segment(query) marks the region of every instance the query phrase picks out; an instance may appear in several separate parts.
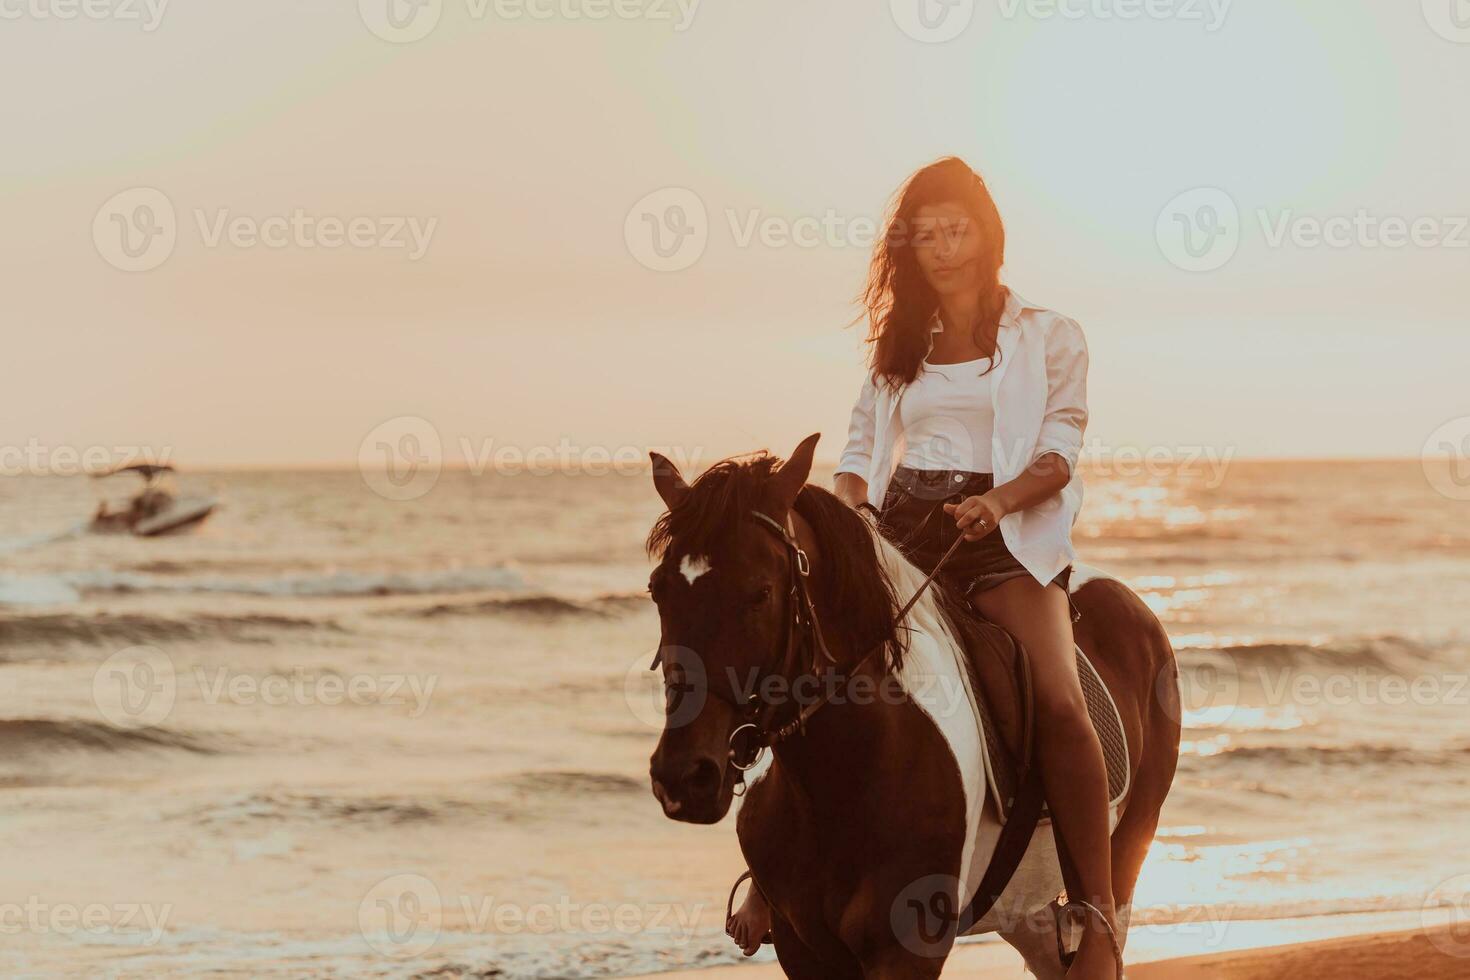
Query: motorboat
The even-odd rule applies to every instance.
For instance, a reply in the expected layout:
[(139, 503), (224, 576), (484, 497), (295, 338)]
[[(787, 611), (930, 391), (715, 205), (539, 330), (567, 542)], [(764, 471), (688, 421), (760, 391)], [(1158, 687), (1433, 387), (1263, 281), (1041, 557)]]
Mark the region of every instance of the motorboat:
[(132, 474), (143, 479), (143, 488), (121, 505), (103, 498), (93, 518), (89, 529), (101, 533), (130, 533), (137, 536), (150, 537), (177, 532), (196, 526), (208, 517), (218, 506), (217, 498), (210, 496), (180, 496), (174, 484), (175, 468), (167, 464), (137, 463), (93, 474), (94, 479), (103, 480), (125, 474)]

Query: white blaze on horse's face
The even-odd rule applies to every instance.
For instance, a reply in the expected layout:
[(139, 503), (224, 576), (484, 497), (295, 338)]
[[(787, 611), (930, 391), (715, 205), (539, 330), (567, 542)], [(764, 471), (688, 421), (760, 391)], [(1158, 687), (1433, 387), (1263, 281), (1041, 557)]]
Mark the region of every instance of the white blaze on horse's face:
[(700, 577), (712, 569), (708, 559), (703, 556), (686, 555), (681, 560), (679, 570), (686, 580), (691, 585)]

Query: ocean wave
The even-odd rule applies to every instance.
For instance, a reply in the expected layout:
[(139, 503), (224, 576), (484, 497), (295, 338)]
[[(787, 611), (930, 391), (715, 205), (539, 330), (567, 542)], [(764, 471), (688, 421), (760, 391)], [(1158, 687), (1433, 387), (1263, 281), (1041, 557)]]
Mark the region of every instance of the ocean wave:
[(1239, 667), (1286, 668), (1290, 667), (1363, 668), (1391, 674), (1409, 675), (1431, 665), (1445, 661), (1461, 647), (1451, 641), (1431, 642), (1389, 634), (1373, 637), (1338, 638), (1322, 642), (1258, 642), (1187, 647), (1177, 650), (1183, 665), (1225, 655)]
[(60, 613), (22, 616), (0, 616), (0, 647), (35, 645), (58, 645), (75, 642), (94, 644), (140, 644), (211, 639), (223, 639), (238, 642), (261, 642), (263, 632), (283, 630), (342, 630), (333, 622), (276, 615), (256, 614), (171, 617), (144, 614)]
[(464, 815), (478, 816), (495, 815), (493, 806), (466, 800), (444, 798), (371, 796), (358, 797), (297, 793), (253, 793), (192, 809), (184, 814), (187, 819), (200, 824), (226, 824), (267, 820), (294, 820), (381, 824), (406, 824)]
[[(647, 792), (645, 783), (620, 774), (576, 771), (527, 771), (480, 785), (481, 795), (417, 794), (411, 797), (386, 795), (365, 796), (312, 793), (260, 792), (247, 794), (188, 810), (182, 816), (196, 823), (209, 824), (249, 822), (264, 820), (293, 820), (377, 824), (406, 824), (465, 818), (488, 818), (519, 822), (549, 817), (568, 798), (579, 804), (588, 796), (641, 796)], [(537, 799), (556, 805), (550, 810), (534, 806)]]
[(257, 579), (237, 579), (222, 577), (187, 577), (116, 571), (74, 573), (58, 577), (83, 594), (106, 593), (173, 593), (230, 594), (277, 597), (334, 597), (412, 595), (523, 589), (527, 585), (520, 573), (508, 566), (401, 572), (370, 572), (342, 571), (318, 575), (299, 575)]
[(9, 538), (0, 538), (0, 554), (11, 554), (48, 544), (76, 538), (84, 534), (87, 528), (87, 522), (82, 522), (77, 524), (49, 531)]
[(1272, 767), (1360, 767), (1372, 765), (1411, 768), (1427, 767), (1431, 769), (1463, 766), (1470, 755), (1470, 743), (1434, 748), (1427, 748), (1369, 743), (1305, 743), (1307, 744), (1224, 745), (1204, 754), (1181, 754), (1180, 765), (1190, 764), (1199, 769), (1208, 769), (1231, 763), (1262, 763)]
[(446, 616), (486, 616), (513, 615), (548, 619), (584, 617), (602, 618), (646, 607), (649, 603), (648, 597), (641, 593), (609, 593), (589, 599), (574, 599), (547, 593), (512, 596), (462, 602), (440, 603), (424, 608), (412, 611), (411, 615), (426, 618), (436, 618)]
[(519, 791), (535, 794), (580, 796), (586, 794), (622, 794), (646, 792), (646, 783), (620, 774), (612, 773), (570, 770), (566, 771), (531, 771), (520, 773), (510, 779), (506, 785)]
[(9, 758), (20, 756), (69, 751), (108, 753), (138, 750), (171, 750), (202, 754), (214, 754), (219, 750), (208, 740), (196, 735), (171, 729), (154, 727), (131, 729), (102, 722), (80, 719), (21, 718), (0, 720), (0, 753)]

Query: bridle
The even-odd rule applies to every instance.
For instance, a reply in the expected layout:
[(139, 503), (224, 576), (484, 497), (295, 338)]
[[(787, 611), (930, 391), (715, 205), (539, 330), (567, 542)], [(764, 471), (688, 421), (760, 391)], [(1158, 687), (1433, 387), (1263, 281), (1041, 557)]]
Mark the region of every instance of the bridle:
[[(794, 520), (788, 512), (785, 525), (759, 510), (752, 509), (749, 516), (777, 537), (787, 552), (790, 575), (789, 604), (792, 611), (780, 660), (782, 672), (797, 660), (805, 647), (811, 654), (811, 671), (814, 675), (822, 660), (834, 665), (837, 661), (827, 646), (810, 592), (811, 560), (797, 538)], [(801, 709), (793, 719), (775, 729), (768, 728), (762, 707), (758, 693), (751, 693), (743, 702), (725, 697), (711, 688), (712, 693), (731, 704), (744, 720), (729, 735), (729, 761), (736, 772), (736, 796), (744, 794), (744, 773), (758, 765), (767, 747), (773, 747), (805, 732), (809, 720), (833, 698), (835, 691), (829, 685), (819, 696)], [(964, 539), (962, 535), (956, 539), (909, 599), (896, 613), (895, 622), (900, 623), (925, 593), (939, 572)], [(850, 673), (857, 674), (886, 647), (881, 641), (853, 664)], [(657, 654), (649, 669), (657, 669), (663, 657)], [(751, 735), (742, 741), (741, 736), (748, 731)]]

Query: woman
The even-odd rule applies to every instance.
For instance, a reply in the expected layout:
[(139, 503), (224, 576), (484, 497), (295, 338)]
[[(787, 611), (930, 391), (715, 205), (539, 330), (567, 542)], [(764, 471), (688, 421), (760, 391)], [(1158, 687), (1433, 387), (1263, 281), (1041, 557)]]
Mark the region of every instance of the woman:
[[(1010, 631), (1029, 653), (1035, 682), (1038, 756), (1049, 805), (1087, 900), (1109, 921), (1092, 921), (1067, 975), (1074, 980), (1114, 980), (1116, 968), (1109, 931), (1115, 919), (1110, 854), (1107, 777), (1101, 746), (1090, 723), (1076, 666), (1068, 584), (1074, 552), (1069, 533), (1082, 499), (1080, 478), (1075, 472), (1086, 422), (1087, 347), (1076, 322), (1024, 301), (1001, 283), (1005, 229), (984, 181), (958, 158), (946, 158), (922, 169), (909, 180), (874, 259), (864, 299), (870, 321), (871, 367), (852, 414), (849, 440), (837, 472), (835, 492), (851, 505), (876, 507), (883, 531), (917, 564), (930, 571), (958, 534), (966, 539), (940, 573), (988, 619)], [(750, 954), (769, 928), (769, 910), (755, 887), (730, 924), (731, 936)]]

